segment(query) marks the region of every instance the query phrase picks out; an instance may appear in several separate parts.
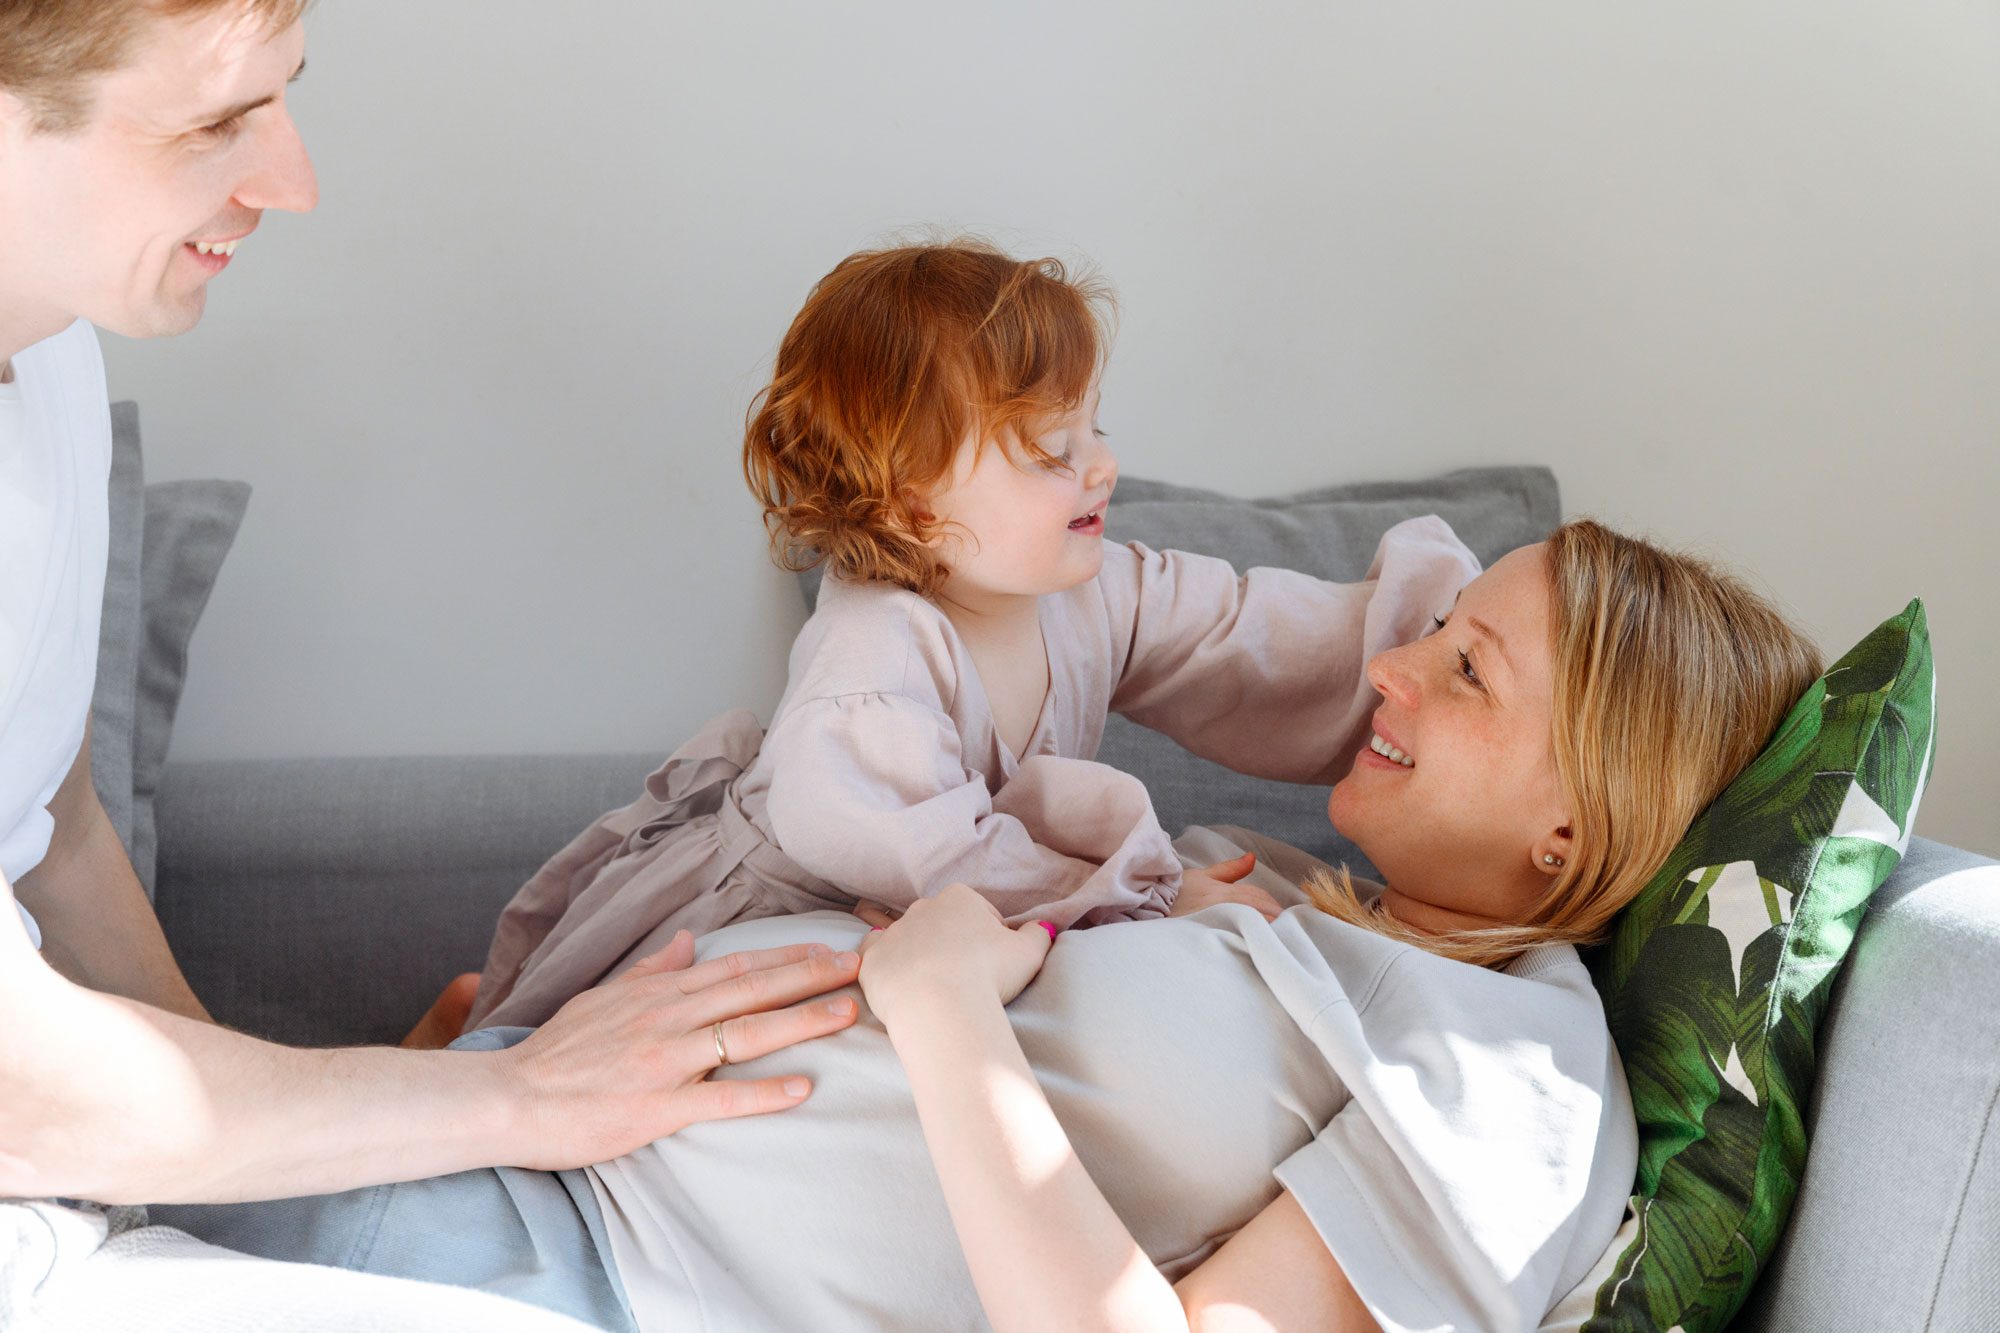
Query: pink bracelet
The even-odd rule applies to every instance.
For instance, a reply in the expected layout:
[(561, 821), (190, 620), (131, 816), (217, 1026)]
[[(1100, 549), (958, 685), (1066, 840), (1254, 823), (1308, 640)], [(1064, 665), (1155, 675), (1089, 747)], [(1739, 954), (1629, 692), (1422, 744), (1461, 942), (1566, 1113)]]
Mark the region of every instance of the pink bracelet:
[(1041, 925), (1048, 933), (1052, 944), (1053, 943), (1059, 931), (1059, 927), (1049, 920), (1039, 920), (1036, 924)]

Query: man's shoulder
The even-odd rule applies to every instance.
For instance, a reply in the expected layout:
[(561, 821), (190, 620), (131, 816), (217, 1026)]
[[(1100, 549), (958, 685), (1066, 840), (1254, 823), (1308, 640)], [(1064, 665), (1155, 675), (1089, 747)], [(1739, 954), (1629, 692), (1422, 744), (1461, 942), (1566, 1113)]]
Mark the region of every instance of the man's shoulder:
[(88, 320), (78, 319), (61, 331), (17, 353), (13, 359), (17, 375), (22, 377), (76, 371), (95, 374), (97, 383), (102, 384), (102, 354), (95, 327)]
[(12, 359), (28, 413), (26, 424), (31, 444), (74, 460), (78, 485), (95, 492), (103, 484), (110, 467), (113, 443), (105, 369), (95, 327), (86, 320), (77, 320), (60, 332), (20, 352)]

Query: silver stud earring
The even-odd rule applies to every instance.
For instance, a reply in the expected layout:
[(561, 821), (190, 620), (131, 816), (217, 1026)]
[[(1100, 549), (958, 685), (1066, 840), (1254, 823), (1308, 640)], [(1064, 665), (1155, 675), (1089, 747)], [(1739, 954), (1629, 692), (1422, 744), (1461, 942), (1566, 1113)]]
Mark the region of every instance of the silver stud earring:
[(1551, 866), (1560, 867), (1564, 865), (1564, 859), (1552, 854), (1545, 854), (1543, 858), (1544, 863)]

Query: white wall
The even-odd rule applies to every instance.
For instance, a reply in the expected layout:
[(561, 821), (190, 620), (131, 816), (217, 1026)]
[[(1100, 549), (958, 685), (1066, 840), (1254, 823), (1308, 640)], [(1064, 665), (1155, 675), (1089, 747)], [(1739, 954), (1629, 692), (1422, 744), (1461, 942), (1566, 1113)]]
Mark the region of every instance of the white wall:
[(308, 220), (272, 215), (215, 288), (204, 328), (171, 344), (107, 343), (114, 393), (142, 401), (153, 477), (225, 475), (256, 484), (251, 514), (199, 635), (176, 756), (664, 749), (721, 707), (771, 705), (800, 609), (790, 582), (770, 567), (736, 461), (744, 406), (809, 284), (849, 250), (913, 223), (970, 225), (1015, 248), (1091, 256), (1122, 291), (1123, 326), (1103, 409), (1128, 471), (1252, 493), (1490, 462), (1547, 462), (1564, 481), (1566, 504), (1747, 565), (1837, 652), (1913, 594), (1928, 599), (1938, 651), (1944, 734), (1923, 830), (2000, 854), (2000, 636), (1994, 454), (2000, 423), (2000, 15), (1987, 0), (1927, 5), (1164, 3), (1160, 0), (687, 4), (346, 0), (317, 7), (295, 108), (321, 170), (324, 204)]

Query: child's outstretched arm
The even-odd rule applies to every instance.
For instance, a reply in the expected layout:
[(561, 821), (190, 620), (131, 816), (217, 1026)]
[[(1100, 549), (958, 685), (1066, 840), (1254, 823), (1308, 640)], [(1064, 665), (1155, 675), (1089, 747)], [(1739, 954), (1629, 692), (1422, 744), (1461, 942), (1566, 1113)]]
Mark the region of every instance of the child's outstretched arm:
[(1100, 581), (1110, 622), (1115, 678), (1111, 707), (1211, 760), (1247, 774), (1297, 782), (1330, 782), (1342, 774), (1365, 739), (1379, 699), (1363, 673), (1368, 659), (1420, 637), (1479, 570), (1478, 561), (1441, 519), (1429, 516), (1400, 523), (1383, 537), (1364, 581), (1338, 585), (1290, 570), (1259, 568), (1240, 574), (1222, 560), (1187, 553), (1108, 544)]

